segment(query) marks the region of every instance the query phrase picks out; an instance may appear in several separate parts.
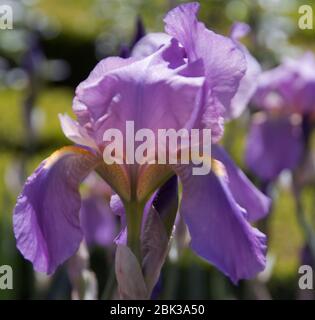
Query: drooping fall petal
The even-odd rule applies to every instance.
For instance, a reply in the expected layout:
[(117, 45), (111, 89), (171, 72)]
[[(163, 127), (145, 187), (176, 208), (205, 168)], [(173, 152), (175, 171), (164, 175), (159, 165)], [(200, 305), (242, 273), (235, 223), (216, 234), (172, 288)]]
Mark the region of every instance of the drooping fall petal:
[(25, 257), (33, 263), (35, 270), (49, 274), (55, 271), (58, 266), (76, 252), (83, 237), (83, 233), (80, 224), (79, 216), (80, 204), (80, 198), (78, 187), (80, 183), (95, 166), (99, 160), (95, 155), (79, 147), (65, 147), (54, 153), (48, 158), (42, 162), (35, 172), (28, 179), (18, 199), (14, 212), (13, 220), (14, 230), (18, 248)]
[(213, 264), (229, 277), (235, 283), (242, 279), (247, 279), (251, 278), (264, 269), (266, 261), (265, 257), (266, 251), (266, 237), (256, 229), (251, 226), (246, 219), (245, 210), (240, 207), (230, 191), (224, 176), (212, 172), (208, 175), (194, 176), (190, 173), (191, 168), (187, 166), (176, 168), (183, 185), (183, 191), (180, 211), (188, 227), (191, 238), (191, 247), (196, 253)]
[(222, 147), (213, 144), (212, 149), (212, 156), (224, 164), (225, 169), (227, 173), (228, 181), (228, 186), (232, 192), (233, 196), (239, 205), (246, 209), (247, 217), (249, 221), (255, 221), (262, 218), (267, 215), (270, 207), (271, 200), (256, 188), (253, 184), (240, 169), (236, 165)]

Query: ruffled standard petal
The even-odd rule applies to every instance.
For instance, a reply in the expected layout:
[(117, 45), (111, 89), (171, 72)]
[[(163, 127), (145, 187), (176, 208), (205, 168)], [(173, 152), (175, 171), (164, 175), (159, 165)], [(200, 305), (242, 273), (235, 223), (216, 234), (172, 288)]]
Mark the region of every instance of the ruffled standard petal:
[(266, 196), (254, 186), (250, 180), (246, 176), (240, 168), (238, 168), (223, 148), (217, 145), (212, 145), (212, 156), (217, 160), (223, 163), (227, 173), (228, 179), (228, 185), (234, 197), (238, 204), (246, 210), (248, 221), (255, 221), (262, 218), (268, 214), (270, 207), (271, 203), (271, 199)]
[[(153, 130), (171, 128), (176, 130), (190, 126), (211, 128), (214, 142), (222, 136), (224, 111), (228, 109), (232, 98), (235, 94), (246, 69), (246, 62), (243, 53), (231, 39), (216, 34), (206, 29), (204, 25), (196, 20), (198, 5), (194, 4), (179, 6), (169, 13), (165, 19), (168, 36), (153, 37), (154, 43), (150, 55), (144, 54), (139, 57), (126, 59), (116, 58), (107, 58), (100, 62), (88, 78), (78, 86), (73, 105), (79, 124), (84, 127), (100, 148), (104, 146), (103, 136), (106, 129), (116, 128), (123, 132), (127, 121), (134, 121), (136, 130), (146, 128)], [(198, 123), (194, 123), (193, 119), (198, 119)]]
[(76, 113), (80, 118), (79, 122), (85, 126), (98, 145), (102, 144), (104, 132), (108, 129), (115, 128), (120, 130), (124, 134), (126, 126), (126, 121), (134, 121), (135, 131), (144, 128), (151, 129), (154, 133), (158, 129), (178, 129), (183, 128), (193, 115), (199, 101), (205, 77), (195, 72), (200, 70), (199, 64), (187, 64), (183, 50), (174, 38), (169, 43), (153, 54), (141, 60), (123, 59), (117, 59), (107, 62), (107, 58), (98, 65), (86, 81), (80, 84), (76, 91), (76, 96), (74, 100), (74, 108)]
[(245, 157), (246, 164), (259, 177), (265, 180), (273, 180), (285, 169), (292, 169), (296, 167), (301, 159), (303, 148), (303, 140), (302, 135), (301, 120), (300, 116), (296, 115), (280, 117), (269, 117), (259, 112), (253, 119), (248, 136)]
[(170, 35), (178, 40), (184, 47), (189, 61), (194, 61), (201, 59), (203, 63), (205, 75), (210, 89), (215, 97), (219, 99), (221, 104), (229, 111), (231, 100), (238, 88), (241, 79), (244, 75), (246, 70), (246, 61), (243, 53), (231, 39), (217, 34), (207, 29), (204, 24), (198, 21), (196, 17), (199, 7), (199, 3), (190, 3), (181, 5), (170, 11), (164, 19), (166, 32)]
[(28, 178), (18, 199), (14, 212), (13, 220), (14, 230), (18, 248), (25, 258), (32, 262), (36, 271), (43, 272), (50, 274), (55, 271), (58, 266), (75, 253), (78, 248), (83, 236), (80, 225), (79, 214), (81, 200), (78, 188), (79, 184), (97, 164), (99, 159), (91, 153), (79, 147), (65, 147), (54, 153), (48, 158), (44, 160), (32, 175)]
[(190, 232), (192, 249), (199, 255), (215, 265), (235, 283), (242, 279), (247, 279), (251, 278), (264, 269), (266, 261), (265, 257), (266, 251), (266, 237), (256, 229), (251, 226), (245, 218), (244, 211), (236, 202), (229, 189), (224, 177), (216, 175), (212, 171), (209, 175), (195, 176), (191, 175), (191, 166), (180, 166), (177, 170), (183, 185), (183, 191), (180, 212), (184, 219)]
[[(87, 79), (80, 83), (76, 89), (76, 95), (73, 100), (73, 111), (77, 117), (79, 125), (83, 127), (96, 142), (96, 137), (95, 122), (101, 117), (105, 115), (107, 106), (115, 96), (110, 89), (114, 82), (113, 78), (108, 76), (113, 72), (134, 62), (136, 60), (132, 58), (125, 59), (118, 57), (110, 57), (100, 61), (91, 72), (87, 78)], [(84, 102), (79, 98), (84, 96)]]

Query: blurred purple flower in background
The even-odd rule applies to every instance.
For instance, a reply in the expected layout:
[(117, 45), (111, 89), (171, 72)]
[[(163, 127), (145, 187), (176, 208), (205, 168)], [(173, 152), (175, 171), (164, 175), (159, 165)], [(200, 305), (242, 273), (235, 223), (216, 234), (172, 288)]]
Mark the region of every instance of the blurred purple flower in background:
[[(245, 104), (250, 99), (243, 80), (247, 76), (246, 67), (249, 54), (237, 40), (219, 35), (209, 30), (195, 18), (199, 7), (196, 2), (180, 6), (169, 12), (165, 19), (167, 36), (162, 36), (163, 41), (156, 41), (152, 48), (139, 55), (139, 48), (149, 47), (145, 41), (133, 53), (133, 57), (126, 59), (113, 57), (102, 60), (85, 80), (77, 88), (72, 107), (78, 121), (65, 116), (60, 117), (63, 131), (77, 146), (62, 148), (43, 161), (33, 174), (29, 177), (17, 202), (14, 214), (14, 230), (18, 247), (26, 259), (30, 260), (37, 271), (51, 273), (62, 263), (76, 252), (84, 236), (84, 229), (90, 228), (87, 215), (80, 219), (81, 200), (78, 188), (82, 180), (93, 170), (99, 174), (119, 197), (124, 206), (128, 233), (127, 244), (134, 256), (125, 251), (118, 251), (118, 275), (127, 281), (140, 281), (135, 271), (132, 277), (127, 278), (120, 274), (126, 265), (119, 265), (122, 254), (128, 254), (128, 263), (138, 270), (136, 261), (141, 262), (149, 295), (153, 285), (149, 284), (152, 270), (148, 269), (153, 253), (142, 249), (149, 249), (144, 241), (160, 241), (161, 236), (147, 232), (141, 238), (141, 228), (144, 220), (155, 219), (155, 229), (160, 215), (153, 215), (156, 209), (152, 207), (154, 192), (175, 174), (180, 178), (183, 188), (179, 211), (188, 227), (191, 238), (191, 246), (196, 253), (216, 266), (236, 283), (240, 279), (253, 277), (265, 267), (266, 237), (250, 225), (249, 221), (257, 220), (267, 214), (270, 201), (256, 189), (219, 146), (213, 146), (212, 171), (207, 175), (201, 176), (191, 175), (191, 165), (162, 166), (149, 164), (139, 165), (106, 165), (101, 156), (106, 144), (103, 140), (104, 130), (114, 127), (124, 133), (126, 121), (133, 120), (137, 129), (149, 127), (155, 134), (158, 129), (208, 128), (212, 130), (213, 143), (217, 142), (223, 134), (224, 119), (233, 113), (233, 99), (238, 93), (237, 106)], [(147, 35), (144, 39), (151, 41), (155, 39)], [(125, 286), (117, 279), (121, 290)]]
[(113, 244), (113, 241), (117, 234), (118, 230), (118, 221), (116, 216), (110, 206), (110, 200), (112, 196), (112, 190), (106, 183), (95, 174), (91, 174), (84, 182), (86, 189), (82, 196), (82, 200), (80, 214), (80, 219), (86, 243), (89, 245), (109, 246)]
[(260, 76), (258, 88), (253, 99), (253, 104), (262, 111), (254, 115), (251, 125), (247, 143), (246, 156), (246, 162), (250, 169), (262, 179), (268, 181), (275, 179), (284, 169), (294, 169), (298, 164), (301, 159), (307, 133), (305, 132), (307, 124), (305, 121), (309, 121), (312, 113), (314, 112), (315, 84), (315, 59), (312, 53), (307, 53), (298, 59), (287, 59), (279, 66), (271, 70), (265, 72)]

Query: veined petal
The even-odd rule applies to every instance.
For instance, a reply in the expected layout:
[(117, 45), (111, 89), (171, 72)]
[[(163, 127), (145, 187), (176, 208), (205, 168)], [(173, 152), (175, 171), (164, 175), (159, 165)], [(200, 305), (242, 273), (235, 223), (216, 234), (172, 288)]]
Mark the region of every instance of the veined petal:
[(79, 147), (66, 147), (57, 151), (41, 163), (34, 173), (30, 176), (24, 186), (23, 190), (18, 198), (14, 213), (13, 219), (14, 231), (17, 242), (17, 246), (24, 257), (32, 262), (36, 271), (48, 273), (49, 274), (55, 271), (58, 266), (75, 253), (78, 248), (83, 236), (80, 224), (79, 216), (80, 204), (81, 203), (78, 188), (79, 184), (95, 166), (99, 160), (95, 155)]
[(181, 166), (176, 169), (181, 179), (183, 185), (182, 202), (181, 200), (180, 212), (186, 223), (190, 232), (192, 249), (199, 255), (215, 265), (235, 283), (242, 279), (247, 279), (251, 278), (264, 269), (266, 261), (265, 257), (266, 245), (266, 237), (247, 222), (242, 208), (237, 204), (228, 187), (224, 177), (217, 175), (212, 172), (207, 175), (197, 176), (191, 175), (191, 166)]
[(246, 162), (249, 168), (262, 179), (269, 180), (275, 179), (284, 169), (292, 169), (297, 166), (301, 158), (303, 147), (301, 120), (300, 116), (296, 115), (279, 117), (269, 117), (259, 112), (253, 119), (248, 136), (245, 157)]
[(231, 39), (217, 34), (207, 29), (204, 24), (198, 21), (196, 17), (199, 7), (199, 3), (188, 3), (177, 7), (169, 12), (163, 21), (166, 23), (165, 29), (167, 33), (178, 40), (184, 47), (189, 61), (194, 61), (200, 59), (203, 61), (205, 74), (209, 88), (212, 92), (220, 101), (227, 111), (229, 110), (231, 101), (237, 90), (241, 79), (244, 75), (246, 70), (246, 61), (243, 53)]
[(151, 129), (154, 133), (158, 129), (179, 129), (184, 127), (189, 121), (199, 103), (201, 92), (204, 82), (204, 77), (197, 72), (201, 68), (196, 64), (187, 64), (183, 50), (175, 39), (171, 40), (158, 51), (143, 59), (137, 60), (132, 58), (109, 61), (105, 59), (100, 67), (99, 64), (87, 80), (80, 84), (76, 91), (76, 96), (74, 100), (74, 109), (79, 118), (79, 123), (84, 125), (98, 145), (102, 145), (105, 130), (115, 128), (124, 133), (126, 129), (126, 121), (134, 121), (135, 131), (144, 128)]
[[(118, 57), (110, 57), (100, 61), (92, 71), (86, 80), (80, 83), (76, 89), (76, 95), (73, 101), (73, 110), (77, 117), (79, 124), (84, 127), (95, 140), (96, 136), (95, 128), (94, 128), (96, 120), (105, 114), (107, 104), (110, 104), (113, 97), (112, 91), (110, 89), (113, 83), (114, 79), (109, 77), (111, 73), (132, 63), (135, 59), (131, 58), (125, 59)], [(85, 99), (80, 99), (83, 95)], [(105, 87), (107, 87), (105, 91)]]
[(227, 173), (228, 179), (228, 185), (237, 203), (245, 209), (247, 213), (248, 221), (255, 221), (262, 218), (268, 214), (270, 208), (271, 200), (255, 187), (242, 171), (240, 168), (238, 168), (223, 148), (217, 145), (212, 145), (212, 156), (224, 164)]

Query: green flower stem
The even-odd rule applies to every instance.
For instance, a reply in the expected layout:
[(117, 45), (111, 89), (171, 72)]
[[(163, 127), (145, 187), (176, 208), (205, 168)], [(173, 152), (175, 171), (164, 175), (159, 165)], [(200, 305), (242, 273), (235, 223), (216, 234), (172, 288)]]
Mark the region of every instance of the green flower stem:
[(127, 228), (127, 233), (128, 235), (127, 239), (127, 243), (129, 247), (137, 258), (141, 266), (142, 257), (141, 250), (141, 230), (143, 213), (144, 209), (144, 205), (138, 202), (133, 198), (130, 202), (125, 205), (126, 210)]

